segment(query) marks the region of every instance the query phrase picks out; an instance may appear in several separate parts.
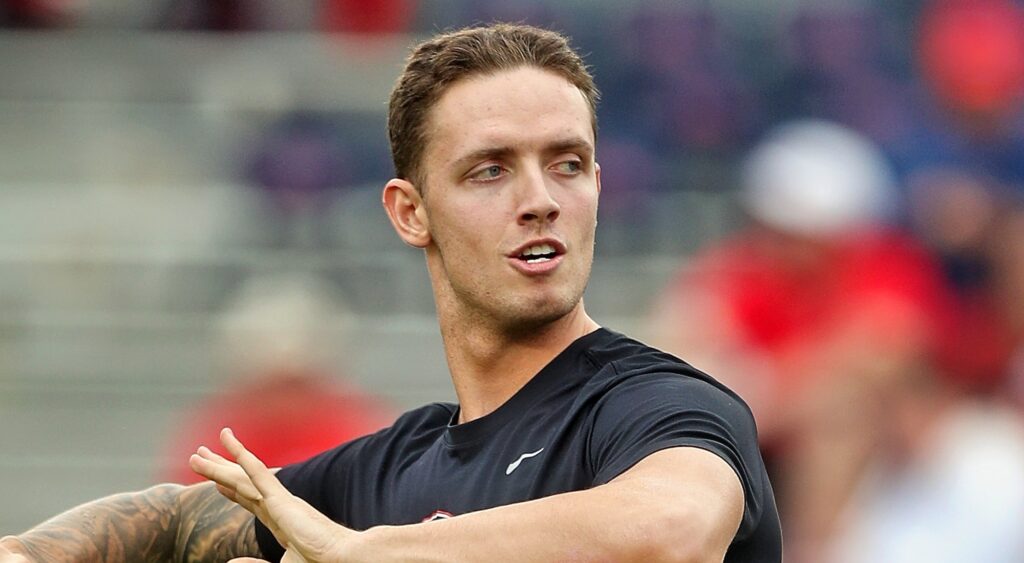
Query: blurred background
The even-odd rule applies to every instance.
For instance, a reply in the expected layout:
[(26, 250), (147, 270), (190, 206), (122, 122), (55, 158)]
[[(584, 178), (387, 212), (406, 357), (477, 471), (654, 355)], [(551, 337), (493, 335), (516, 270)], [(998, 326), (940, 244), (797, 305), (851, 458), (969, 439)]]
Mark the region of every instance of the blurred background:
[(379, 191), (391, 174), (385, 128), (386, 99), (410, 45), (438, 30), (497, 20), (528, 22), (564, 31), (585, 56), (603, 93), (598, 153), (604, 174), (597, 258), (585, 301), (598, 322), (662, 346), (737, 388), (754, 408), (783, 516), (788, 561), (1024, 561), (1024, 426), (1024, 6), (1012, 0), (628, 0), (133, 0), (2, 0), (0, 4), (0, 534), (15, 533), (79, 502), (165, 480), (187, 481), (186, 455), (227, 423), (271, 463), (285, 463), (380, 427), (405, 408), (452, 397), (422, 254), (400, 244), (379, 206)]

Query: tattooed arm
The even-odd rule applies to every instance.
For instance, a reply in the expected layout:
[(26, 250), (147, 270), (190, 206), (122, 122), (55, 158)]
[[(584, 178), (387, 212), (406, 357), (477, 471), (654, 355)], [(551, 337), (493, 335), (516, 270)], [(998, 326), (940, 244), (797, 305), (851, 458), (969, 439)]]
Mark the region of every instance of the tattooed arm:
[(11, 553), (24, 555), (30, 561), (42, 562), (63, 561), (91, 563), (156, 562), (186, 562), (223, 561), (235, 557), (261, 555), (256, 542), (253, 516), (234, 503), (222, 497), (210, 482), (186, 487), (179, 485), (159, 485), (141, 492), (118, 494), (82, 505), (59, 515), (22, 534), (0, 539), (0, 562), (4, 561), (4, 547)]

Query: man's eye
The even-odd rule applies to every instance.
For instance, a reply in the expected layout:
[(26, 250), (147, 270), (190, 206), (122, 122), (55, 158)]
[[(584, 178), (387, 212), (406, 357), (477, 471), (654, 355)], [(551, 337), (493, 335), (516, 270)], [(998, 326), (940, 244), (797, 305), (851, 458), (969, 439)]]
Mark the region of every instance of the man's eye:
[(582, 170), (582, 163), (577, 160), (570, 160), (568, 161), (561, 162), (556, 165), (558, 172), (565, 174), (576, 174)]
[(491, 180), (500, 177), (504, 171), (502, 166), (496, 164), (485, 167), (472, 175), (472, 179), (477, 180)]

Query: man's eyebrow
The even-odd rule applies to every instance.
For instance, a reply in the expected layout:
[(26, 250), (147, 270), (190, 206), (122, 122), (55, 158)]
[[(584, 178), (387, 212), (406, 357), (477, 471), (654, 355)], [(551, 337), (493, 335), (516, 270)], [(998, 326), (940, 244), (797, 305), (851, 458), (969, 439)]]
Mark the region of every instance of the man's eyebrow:
[(501, 146), (497, 147), (487, 147), (475, 150), (465, 155), (460, 157), (453, 161), (454, 167), (459, 168), (470, 165), (483, 160), (498, 159), (513, 153), (514, 148), (506, 146)]
[[(454, 160), (453, 167), (460, 168), (485, 160), (501, 159), (517, 151), (513, 146), (493, 146), (475, 150)], [(592, 143), (581, 137), (570, 137), (557, 140), (545, 146), (543, 152), (553, 154), (570, 151), (580, 152), (583, 157), (592, 156), (594, 151)]]
[(546, 152), (555, 153), (570, 151), (575, 151), (585, 153), (581, 155), (585, 157), (593, 155), (594, 151), (592, 143), (581, 137), (573, 137), (559, 140), (552, 143), (545, 148)]

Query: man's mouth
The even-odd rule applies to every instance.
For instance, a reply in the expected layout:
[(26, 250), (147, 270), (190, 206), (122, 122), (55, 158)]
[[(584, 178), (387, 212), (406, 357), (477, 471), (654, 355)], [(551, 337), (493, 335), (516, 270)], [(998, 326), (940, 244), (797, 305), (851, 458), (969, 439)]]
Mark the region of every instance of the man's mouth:
[(551, 245), (545, 243), (531, 246), (523, 250), (518, 256), (519, 259), (524, 261), (529, 264), (541, 263), (549, 261), (557, 255), (557, 250)]
[(552, 238), (534, 240), (526, 243), (508, 255), (509, 262), (517, 271), (528, 276), (540, 276), (550, 274), (558, 268), (567, 252), (565, 245), (556, 239)]

